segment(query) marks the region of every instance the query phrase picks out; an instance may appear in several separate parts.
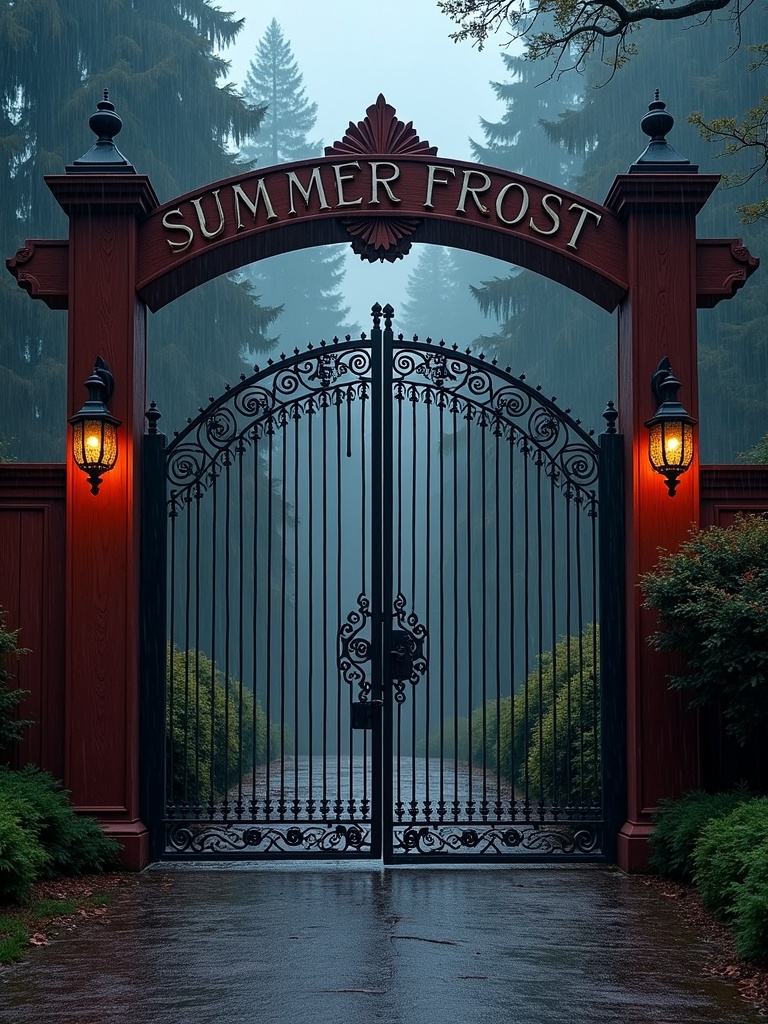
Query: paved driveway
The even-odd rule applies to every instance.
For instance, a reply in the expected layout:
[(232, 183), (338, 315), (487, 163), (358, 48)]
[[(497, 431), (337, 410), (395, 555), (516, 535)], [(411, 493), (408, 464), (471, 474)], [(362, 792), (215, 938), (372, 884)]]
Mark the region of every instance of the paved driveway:
[(636, 878), (600, 868), (396, 868), (283, 865), (248, 869), (197, 870), (145, 875), (128, 900), (113, 907), (104, 922), (89, 922), (0, 976), (0, 1021), (4, 1024), (262, 1024), (534, 1024), (563, 1021), (571, 1024), (757, 1022), (760, 1018), (743, 1005), (735, 988), (700, 974), (707, 950), (692, 932), (677, 922), (667, 902)]

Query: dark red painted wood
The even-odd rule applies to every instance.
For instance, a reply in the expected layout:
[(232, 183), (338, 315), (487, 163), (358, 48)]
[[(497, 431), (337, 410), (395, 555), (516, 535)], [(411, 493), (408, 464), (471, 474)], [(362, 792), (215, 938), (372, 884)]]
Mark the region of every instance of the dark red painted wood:
[(683, 387), (680, 398), (693, 417), (698, 416), (696, 322), (695, 216), (719, 180), (713, 175), (620, 175), (606, 201), (624, 217), (627, 226), (629, 294), (621, 307), (619, 321), (619, 430), (624, 434), (628, 485), (626, 489), (628, 819), (619, 837), (619, 863), (627, 870), (641, 870), (647, 865), (647, 838), (653, 828), (651, 817), (660, 797), (672, 797), (696, 786), (700, 777), (697, 724), (680, 695), (670, 691), (665, 680), (674, 662), (649, 648), (646, 638), (654, 629), (654, 613), (643, 608), (637, 579), (655, 565), (659, 547), (675, 550), (699, 515), (698, 458), (680, 482), (676, 497), (669, 498), (663, 479), (651, 469), (647, 455), (648, 433), (645, 424), (657, 407), (651, 388), (651, 377), (661, 358), (667, 355)]
[(98, 355), (104, 356), (116, 380), (110, 411), (123, 422), (119, 430), (119, 456), (116, 468), (106, 475), (98, 495), (92, 495), (85, 477), (70, 458), (67, 463), (66, 656), (67, 707), (65, 781), (79, 810), (96, 814), (124, 844), (126, 866), (142, 866), (147, 856), (146, 831), (138, 816), (138, 711), (140, 460), (145, 408), (145, 309), (136, 294), (137, 221), (156, 200), (147, 180), (140, 176), (89, 175), (65, 175), (46, 180), (70, 218), (69, 261), (68, 416), (80, 408), (86, 394), (84, 384)]
[[(625, 249), (622, 224), (610, 211), (559, 188), (498, 169), (434, 157), (379, 154), (354, 159), (322, 158), (253, 171), (188, 193), (153, 211), (142, 226), (139, 288), (149, 307), (154, 311), (202, 282), (244, 264), (289, 249), (349, 240), (340, 220), (408, 218), (424, 221), (424, 232), (414, 231), (412, 241), (429, 240), (482, 252), (541, 271), (546, 263), (547, 275), (577, 289), (607, 309), (614, 309), (625, 290)], [(373, 202), (373, 163), (386, 163), (379, 175), (399, 174), (390, 187), (396, 203), (381, 185)], [(560, 229), (547, 236), (534, 230), (550, 231), (555, 223), (546, 206), (560, 217)], [(293, 174), (311, 196), (307, 203), (289, 177)], [(471, 193), (461, 196), (465, 180), (471, 188), (483, 189), (474, 201)], [(256, 215), (251, 213), (241, 195), (255, 203), (261, 187)], [(516, 225), (505, 225), (519, 215), (524, 202), (527, 209)], [(191, 238), (191, 244), (184, 250), (174, 248)], [(430, 189), (430, 166), (437, 168)], [(318, 179), (328, 208), (323, 208)], [(319, 177), (309, 190), (314, 170)], [(343, 179), (340, 189), (335, 168)]]
[(13, 669), (18, 687), (30, 692), (20, 708), (21, 717), (34, 721), (15, 752), (14, 763), (20, 766), (32, 762), (62, 779), (64, 774), (64, 724), (65, 702), (64, 667), (65, 523), (65, 465), (23, 465), (5, 464), (0, 466), (0, 604), (7, 613), (6, 622), (10, 629), (20, 629), (19, 644), (29, 650)]

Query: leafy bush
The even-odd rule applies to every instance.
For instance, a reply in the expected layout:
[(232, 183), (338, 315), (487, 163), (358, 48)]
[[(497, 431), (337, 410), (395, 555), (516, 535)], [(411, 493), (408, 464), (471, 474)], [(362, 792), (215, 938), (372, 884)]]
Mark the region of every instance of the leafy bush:
[(48, 774), (31, 765), (19, 772), (0, 767), (0, 797), (5, 807), (18, 815), (25, 828), (37, 839), (46, 857), (38, 869), (38, 877), (51, 877), (62, 874), (77, 875), (87, 872), (98, 872), (115, 865), (120, 849), (119, 845), (105, 834), (94, 818), (76, 814), (61, 783)]
[(0, 791), (0, 903), (20, 903), (29, 899), (33, 882), (47, 870), (49, 858), (39, 842), (35, 830), (25, 821), (26, 805), (21, 801), (15, 801)]
[(658, 609), (660, 629), (649, 639), (657, 650), (675, 652), (683, 657), (688, 673), (670, 677), (670, 686), (689, 691), (692, 707), (721, 703), (727, 732), (743, 744), (753, 729), (764, 728), (768, 720), (768, 518), (761, 516), (740, 516), (730, 528), (713, 527), (705, 531), (695, 532), (676, 554), (664, 554), (655, 569), (640, 579), (646, 607)]
[(18, 707), (28, 692), (11, 687), (12, 676), (7, 666), (12, 659), (17, 659), (28, 651), (18, 646), (19, 631), (8, 631), (6, 620), (6, 613), (0, 608), (0, 750), (6, 749), (21, 738), (23, 730), (32, 722), (18, 719)]
[[(248, 772), (254, 763), (261, 764), (266, 761), (267, 741), (267, 719), (259, 703), (254, 701), (252, 694), (230, 676), (228, 684), (223, 674), (202, 651), (182, 651), (174, 647), (169, 657), (166, 720), (169, 724), (170, 746), (174, 802), (192, 805), (219, 798)], [(273, 724), (270, 740), (272, 753), (280, 749), (280, 727)], [(289, 737), (283, 737), (286, 748), (290, 747)]]
[(764, 961), (768, 960), (768, 843), (762, 843), (751, 852), (747, 859), (747, 871), (743, 883), (737, 886), (734, 893), (732, 911), (732, 925), (737, 951), (743, 958)]
[(710, 794), (693, 790), (677, 800), (665, 799), (661, 801), (655, 819), (657, 825), (650, 837), (650, 868), (662, 876), (688, 882), (693, 880), (693, 857), (696, 844), (706, 825), (712, 820), (726, 816), (749, 797), (746, 791), (737, 790), (733, 792)]
[(746, 881), (758, 847), (768, 847), (768, 796), (745, 802), (725, 816), (712, 820), (704, 828), (694, 850), (694, 880), (703, 902), (715, 915), (724, 920), (732, 919), (740, 885)]
[(523, 792), (528, 791), (532, 797), (548, 802), (556, 801), (562, 806), (593, 803), (600, 800), (600, 733), (599, 668), (595, 679), (595, 668), (598, 664), (599, 629), (590, 623), (580, 636), (563, 638), (552, 651), (542, 653), (534, 670), (528, 675), (525, 685), (515, 696), (502, 702), (499, 719), (500, 759), (501, 773)]

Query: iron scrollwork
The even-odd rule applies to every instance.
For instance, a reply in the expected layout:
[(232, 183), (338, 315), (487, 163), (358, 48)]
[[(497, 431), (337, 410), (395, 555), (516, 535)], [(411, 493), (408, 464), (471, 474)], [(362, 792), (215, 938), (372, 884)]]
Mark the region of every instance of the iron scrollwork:
[(337, 854), (364, 853), (370, 849), (370, 827), (354, 823), (326, 825), (313, 824), (302, 827), (293, 825), (283, 830), (273, 825), (237, 826), (223, 824), (169, 823), (166, 834), (166, 849), (168, 853), (194, 855), (203, 853), (218, 854), (243, 852), (262, 853), (311, 853), (327, 855)]
[(173, 438), (167, 449), (167, 477), (174, 490), (171, 502), (171, 511), (200, 497), (211, 485), (227, 462), (264, 437), (273, 434), (295, 419), (314, 414), (317, 410), (369, 398), (371, 359), (370, 344), (364, 336), (357, 341), (346, 340), (282, 358), (279, 363), (269, 365), (248, 377), (242, 376), (238, 384), (229, 387)]
[(393, 633), (392, 666), (395, 670), (398, 661), (403, 662), (410, 668), (409, 674), (392, 672), (395, 700), (399, 705), (406, 701), (406, 682), (416, 685), (425, 673), (428, 665), (424, 650), (424, 642), (427, 636), (426, 627), (420, 622), (415, 612), (408, 612), (406, 598), (399, 592), (393, 603), (393, 619), (398, 628)]
[(544, 856), (595, 855), (600, 853), (597, 827), (590, 823), (537, 823), (528, 825), (506, 826), (414, 825), (402, 828), (396, 827), (394, 833), (394, 853), (405, 855), (425, 855), (436, 854), (448, 856), (535, 855)]
[(401, 338), (393, 359), (393, 392), (396, 400), (433, 405), (489, 431), (493, 435), (514, 444), (526, 457), (531, 458), (566, 495), (582, 503), (596, 504), (594, 489), (598, 477), (599, 448), (594, 438), (538, 388), (530, 386), (522, 375), (518, 377), (479, 356), (458, 352), (455, 348), (416, 340), (410, 345)]
[(371, 642), (366, 638), (359, 635), (367, 627), (370, 616), (370, 601), (363, 593), (357, 598), (358, 610), (349, 612), (346, 620), (339, 629), (338, 638), (339, 649), (338, 658), (338, 667), (345, 681), (351, 685), (357, 685), (359, 698), (362, 702), (368, 700), (371, 690), (371, 683), (367, 676), (363, 665), (371, 660)]

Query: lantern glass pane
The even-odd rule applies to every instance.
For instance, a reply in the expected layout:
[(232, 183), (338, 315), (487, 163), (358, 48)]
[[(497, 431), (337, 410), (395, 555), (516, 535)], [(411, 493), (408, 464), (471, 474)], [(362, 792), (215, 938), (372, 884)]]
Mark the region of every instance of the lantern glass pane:
[(662, 426), (659, 422), (650, 426), (649, 431), (649, 459), (652, 466), (656, 471), (661, 471), (664, 467), (665, 463), (664, 458), (664, 452), (662, 432)]
[(94, 469), (108, 470), (113, 468), (117, 459), (117, 434), (114, 424), (97, 419), (74, 422), (73, 427), (73, 456), (77, 465), (85, 470)]
[(682, 469), (688, 469), (692, 463), (694, 450), (693, 443), (693, 427), (689, 424), (683, 424), (683, 452), (680, 465)]
[(680, 420), (665, 421), (662, 426), (664, 455), (664, 466), (678, 468), (684, 465), (685, 450), (684, 425)]

